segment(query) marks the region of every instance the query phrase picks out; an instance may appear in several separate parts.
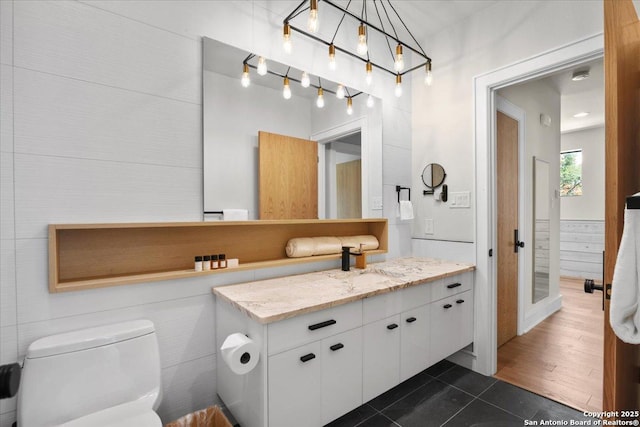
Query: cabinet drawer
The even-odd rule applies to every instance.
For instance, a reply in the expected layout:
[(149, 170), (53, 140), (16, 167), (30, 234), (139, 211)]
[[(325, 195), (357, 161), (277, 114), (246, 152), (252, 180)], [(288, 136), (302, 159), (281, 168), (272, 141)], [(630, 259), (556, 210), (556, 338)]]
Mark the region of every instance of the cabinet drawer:
[(362, 303), (359, 301), (303, 315), (273, 323), (268, 325), (268, 354), (272, 355), (292, 348), (358, 327), (362, 325)]
[(473, 272), (467, 272), (455, 276), (449, 277), (433, 283), (432, 288), (432, 300), (436, 301), (446, 297), (470, 290), (472, 286), (473, 278)]

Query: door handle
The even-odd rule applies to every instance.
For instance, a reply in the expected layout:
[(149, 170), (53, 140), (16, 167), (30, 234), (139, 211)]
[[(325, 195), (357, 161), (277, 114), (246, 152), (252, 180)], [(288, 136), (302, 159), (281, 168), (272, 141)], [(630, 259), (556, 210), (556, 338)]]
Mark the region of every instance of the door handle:
[(519, 248), (523, 248), (525, 247), (525, 243), (524, 242), (519, 240), (519, 231), (520, 230), (516, 229), (514, 231), (514, 252), (517, 253), (519, 252)]

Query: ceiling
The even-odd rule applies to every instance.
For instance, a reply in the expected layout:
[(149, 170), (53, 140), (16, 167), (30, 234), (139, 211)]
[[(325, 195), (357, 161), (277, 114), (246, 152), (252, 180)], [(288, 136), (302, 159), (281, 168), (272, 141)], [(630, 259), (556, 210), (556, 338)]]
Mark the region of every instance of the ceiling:
[[(570, 80), (574, 69), (545, 77), (548, 83), (557, 89), (562, 98), (561, 127), (562, 132), (604, 125), (604, 84), (602, 59), (576, 69), (590, 68), (590, 78), (577, 82)], [(474, 14), (508, 0), (392, 0), (393, 6), (416, 38), (423, 44), (431, 35), (440, 31), (447, 27), (460, 24)], [(293, 11), (301, 2), (297, 0), (290, 1), (267, 1), (262, 5), (283, 18)], [(348, 10), (358, 15), (362, 12), (363, 0), (333, 0), (333, 2), (344, 8), (349, 4)], [(376, 22), (377, 17), (373, 14), (370, 0), (367, 3), (369, 21)], [(573, 114), (584, 111), (591, 113), (586, 118), (574, 118)], [(322, 13), (322, 0), (319, 0), (319, 13)], [(401, 39), (405, 39), (409, 36), (400, 35), (401, 29), (397, 29)], [(274, 88), (282, 84), (276, 80), (273, 84)], [(640, 0), (633, 0), (637, 7)], [(377, 5), (381, 4), (382, 0), (376, 0)], [(428, 46), (424, 46), (428, 54)], [(391, 12), (387, 5), (387, 11)], [(238, 74), (234, 69), (234, 75)], [(383, 2), (388, 5), (387, 0)]]
[[(604, 78), (603, 59), (598, 60), (545, 78), (548, 83), (557, 89), (561, 96), (561, 132), (567, 132), (604, 125)], [(589, 78), (578, 81), (572, 81), (573, 71), (589, 70)], [(588, 116), (580, 118), (573, 117), (573, 115), (581, 112), (589, 112)]]

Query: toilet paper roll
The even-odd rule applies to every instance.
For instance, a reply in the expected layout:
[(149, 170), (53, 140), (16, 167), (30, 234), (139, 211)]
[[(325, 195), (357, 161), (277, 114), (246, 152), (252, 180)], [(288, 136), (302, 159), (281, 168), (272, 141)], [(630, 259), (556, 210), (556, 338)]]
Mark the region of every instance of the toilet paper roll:
[(220, 349), (223, 360), (235, 374), (242, 375), (246, 374), (255, 368), (259, 360), (259, 350), (257, 344), (245, 335), (241, 333), (235, 333), (228, 336), (224, 341)]

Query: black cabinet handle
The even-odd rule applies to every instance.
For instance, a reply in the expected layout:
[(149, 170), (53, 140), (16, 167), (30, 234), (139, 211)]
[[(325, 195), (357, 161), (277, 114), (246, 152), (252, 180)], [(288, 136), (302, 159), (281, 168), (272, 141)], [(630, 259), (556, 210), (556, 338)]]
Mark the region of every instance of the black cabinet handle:
[(331, 346), (330, 345), (330, 349), (333, 351), (336, 351), (345, 347), (344, 346), (342, 343), (337, 343), (339, 344), (335, 344)]
[(336, 320), (331, 319), (326, 321), (311, 325), (308, 326), (308, 329), (313, 331), (314, 330), (315, 330), (329, 326), (337, 323)]
[(452, 289), (463, 285), (460, 283), (453, 283), (448, 285), (447, 284), (447, 288)]
[(443, 308), (448, 309), (452, 307), (452, 305), (450, 304), (445, 304), (443, 307)]
[(406, 319), (407, 324), (408, 323), (412, 323), (416, 321), (417, 319), (414, 317), (410, 317)]
[(464, 301), (466, 300), (460, 299), (455, 302), (458, 304), (460, 304), (466, 302)]
[(301, 357), (300, 358), (300, 359), (303, 363), (313, 359), (316, 357), (315, 354), (311, 353), (308, 354)]
[(387, 325), (387, 329), (392, 330), (398, 327), (398, 325), (394, 323)]

